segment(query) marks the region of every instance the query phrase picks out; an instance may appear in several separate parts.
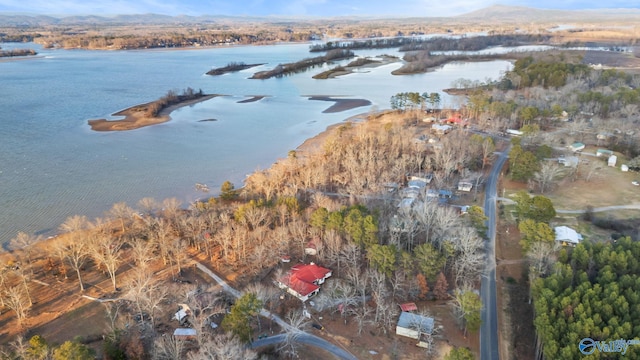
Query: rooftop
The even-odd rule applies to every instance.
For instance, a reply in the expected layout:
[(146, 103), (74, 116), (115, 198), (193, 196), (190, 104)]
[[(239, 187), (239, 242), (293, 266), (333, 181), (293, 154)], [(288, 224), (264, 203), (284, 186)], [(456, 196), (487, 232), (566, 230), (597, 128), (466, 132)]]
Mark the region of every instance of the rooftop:
[(418, 330), (422, 333), (426, 334), (430, 334), (433, 332), (434, 324), (434, 320), (432, 317), (428, 317), (413, 313), (403, 311), (400, 315), (397, 325), (399, 327)]

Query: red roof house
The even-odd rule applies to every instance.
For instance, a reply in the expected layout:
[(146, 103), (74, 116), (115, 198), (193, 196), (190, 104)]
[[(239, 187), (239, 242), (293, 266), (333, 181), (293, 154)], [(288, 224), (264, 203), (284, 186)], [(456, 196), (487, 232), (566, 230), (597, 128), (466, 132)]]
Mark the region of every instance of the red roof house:
[(308, 264), (298, 264), (293, 266), (289, 272), (279, 279), (277, 280), (277, 284), (281, 289), (285, 289), (291, 294), (297, 297), (303, 302), (317, 294), (320, 288), (319, 286), (329, 277), (332, 275), (332, 271), (328, 269), (319, 266), (313, 263)]

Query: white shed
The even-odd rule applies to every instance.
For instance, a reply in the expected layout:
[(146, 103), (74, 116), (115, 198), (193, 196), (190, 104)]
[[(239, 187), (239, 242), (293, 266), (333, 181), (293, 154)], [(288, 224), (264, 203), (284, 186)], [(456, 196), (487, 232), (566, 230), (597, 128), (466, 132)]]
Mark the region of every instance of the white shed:
[(617, 166), (616, 165), (617, 160), (617, 156), (615, 155), (611, 155), (608, 159), (608, 166), (613, 167)]

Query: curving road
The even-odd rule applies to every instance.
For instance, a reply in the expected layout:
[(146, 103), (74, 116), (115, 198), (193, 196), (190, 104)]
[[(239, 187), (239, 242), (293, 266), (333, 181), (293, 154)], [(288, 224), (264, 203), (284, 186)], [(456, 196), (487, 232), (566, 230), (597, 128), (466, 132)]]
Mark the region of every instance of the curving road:
[(496, 267), (495, 252), (496, 218), (497, 181), (511, 146), (509, 147), (503, 151), (493, 165), (492, 169), (488, 178), (485, 193), (485, 199), (484, 210), (487, 217), (487, 240), (485, 246), (487, 257), (487, 262), (485, 272), (482, 277), (480, 294), (483, 305), (481, 313), (480, 342), (480, 360), (499, 360), (498, 336), (496, 286)]
[[(277, 323), (284, 329), (288, 331), (298, 332), (295, 339), (298, 342), (323, 349), (336, 356), (337, 358), (347, 360), (357, 360), (356, 357), (347, 351), (317, 336), (306, 333), (292, 326), (278, 316), (262, 308), (259, 314), (264, 317), (269, 318)], [(227, 292), (238, 298), (242, 295), (241, 292), (230, 286), (227, 282), (201, 263), (194, 260), (196, 267), (205, 273), (215, 281)], [(252, 348), (283, 342), (286, 338), (286, 333), (277, 335), (254, 341), (251, 345)]]

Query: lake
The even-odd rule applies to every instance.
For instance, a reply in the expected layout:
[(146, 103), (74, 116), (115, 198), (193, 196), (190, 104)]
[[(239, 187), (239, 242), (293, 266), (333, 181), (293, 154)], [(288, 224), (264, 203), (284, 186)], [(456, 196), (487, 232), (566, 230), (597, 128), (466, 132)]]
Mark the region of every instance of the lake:
[[(390, 97), (400, 91), (439, 92), (460, 78), (475, 80), (497, 79), (512, 66), (508, 61), (496, 61), (449, 64), (429, 73), (394, 77), (390, 72), (400, 67), (399, 63), (368, 69), (335, 79), (315, 80), (312, 76), (331, 67), (326, 66), (286, 77), (263, 80), (248, 79), (254, 72), (317, 55), (308, 53), (308, 44), (294, 44), (177, 50), (119, 51), (61, 50), (44, 49), (34, 44), (0, 44), (1, 48), (34, 48), (40, 53), (37, 57), (20, 60), (0, 61), (0, 234), (0, 244), (6, 244), (20, 231), (48, 236), (57, 233), (57, 228), (68, 216), (82, 214), (91, 219), (102, 216), (114, 203), (124, 201), (134, 208), (142, 197), (152, 197), (159, 200), (174, 196), (185, 205), (207, 195), (194, 189), (197, 182), (217, 191), (224, 180), (231, 180), (238, 188), (247, 174), (259, 168), (264, 169), (308, 138), (320, 133), (328, 126), (373, 109), (389, 109)], [(187, 87), (222, 96), (174, 111), (170, 122), (126, 132), (93, 132), (86, 123), (88, 119), (111, 118), (110, 114), (130, 106), (155, 100), (171, 90), (181, 91)], [(327, 95), (369, 99), (372, 105), (338, 113), (321, 113), (333, 103), (308, 100), (309, 95)], [(217, 77), (204, 75), (210, 68), (223, 66), (232, 61), (266, 65)], [(373, 56), (382, 54), (403, 55), (392, 49), (356, 51), (358, 56)], [(259, 102), (238, 103), (254, 95), (267, 96)], [(444, 105), (452, 103), (452, 98), (441, 92)]]

